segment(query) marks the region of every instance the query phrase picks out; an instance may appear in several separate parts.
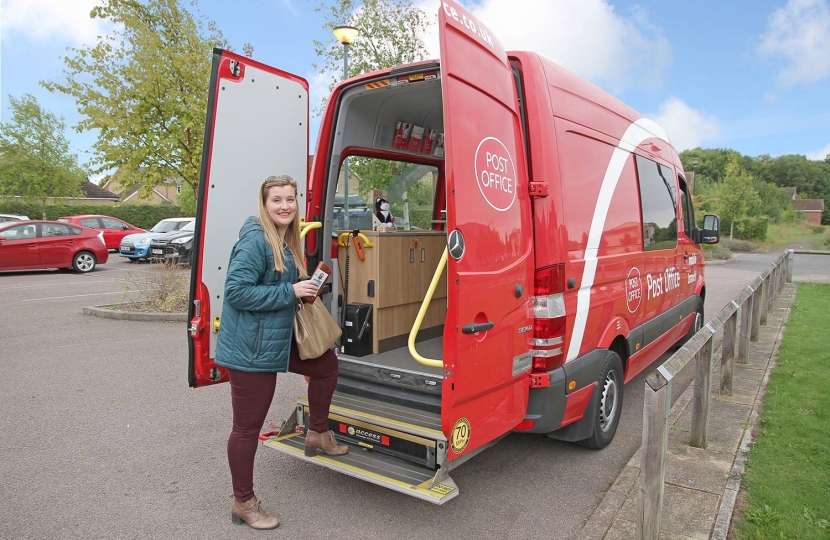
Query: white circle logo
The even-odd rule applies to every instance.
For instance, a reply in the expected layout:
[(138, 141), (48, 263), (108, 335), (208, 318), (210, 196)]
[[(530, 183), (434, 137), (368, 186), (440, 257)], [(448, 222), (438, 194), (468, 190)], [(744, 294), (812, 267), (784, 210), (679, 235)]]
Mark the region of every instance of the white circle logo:
[(635, 313), (638, 309), (640, 305), (642, 296), (642, 287), (640, 271), (637, 267), (632, 267), (628, 274), (625, 284), (625, 289), (627, 306), (630, 313)]
[(476, 150), (475, 163), (475, 172), (478, 186), (485, 199), (491, 207), (498, 211), (506, 211), (511, 208), (516, 198), (517, 186), (517, 175), (513, 160), (505, 145), (495, 137), (487, 137), (480, 142)]

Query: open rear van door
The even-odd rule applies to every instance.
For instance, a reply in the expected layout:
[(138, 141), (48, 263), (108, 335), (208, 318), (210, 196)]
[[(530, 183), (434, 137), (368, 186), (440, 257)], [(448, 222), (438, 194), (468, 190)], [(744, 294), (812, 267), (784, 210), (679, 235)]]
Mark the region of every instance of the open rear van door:
[(248, 216), (258, 214), (258, 191), (263, 181), (270, 175), (290, 175), (298, 184), (298, 206), (305, 209), (308, 168), (308, 83), (304, 79), (221, 49), (214, 49), (199, 187), (193, 261), (191, 273), (189, 317), (189, 386), (196, 387), (227, 381), (227, 372), (214, 363), (216, 340), (221, 317), (224, 282), (230, 253), (243, 223)]
[(449, 459), (456, 459), (499, 438), (520, 423), (526, 414), (532, 357), (534, 273), (533, 238), (521, 118), (512, 71), (505, 51), (488, 29), (454, 1), (444, 1), (439, 11), (439, 24), (446, 155), (445, 162), (448, 245), (448, 312), (444, 338), (445, 377), (442, 395), (442, 429), (450, 441)]

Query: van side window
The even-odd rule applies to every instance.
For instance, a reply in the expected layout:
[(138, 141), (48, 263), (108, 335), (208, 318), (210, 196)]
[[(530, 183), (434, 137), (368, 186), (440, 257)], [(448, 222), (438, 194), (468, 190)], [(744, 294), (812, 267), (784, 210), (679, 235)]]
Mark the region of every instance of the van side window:
[(680, 187), (681, 199), (681, 206), (683, 213), (684, 230), (686, 235), (690, 238), (693, 238), (692, 232), (695, 226), (695, 223), (691, 198), (685, 180), (682, 176), (678, 176), (678, 182)]
[(657, 163), (638, 155), (636, 157), (642, 215), (644, 250), (653, 250), (674, 248), (677, 244), (677, 223), (674, 187), (674, 174), (666, 176)]

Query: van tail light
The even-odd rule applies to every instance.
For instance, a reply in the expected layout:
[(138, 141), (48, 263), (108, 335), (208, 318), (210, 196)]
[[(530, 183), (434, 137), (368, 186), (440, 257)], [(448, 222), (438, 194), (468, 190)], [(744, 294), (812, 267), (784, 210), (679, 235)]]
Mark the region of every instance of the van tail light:
[(535, 295), (533, 299), (534, 314), (533, 337), (533, 370), (548, 371), (560, 367), (564, 362), (565, 310), (564, 295), (565, 285), (564, 264), (543, 267), (535, 272)]

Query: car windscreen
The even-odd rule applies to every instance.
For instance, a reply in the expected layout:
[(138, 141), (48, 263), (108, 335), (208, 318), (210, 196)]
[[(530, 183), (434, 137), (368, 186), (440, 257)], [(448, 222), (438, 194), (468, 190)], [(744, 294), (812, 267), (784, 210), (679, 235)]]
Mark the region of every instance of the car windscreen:
[(180, 226), (182, 222), (176, 221), (161, 221), (151, 228), (151, 232), (158, 233), (164, 233), (171, 232), (177, 230)]

